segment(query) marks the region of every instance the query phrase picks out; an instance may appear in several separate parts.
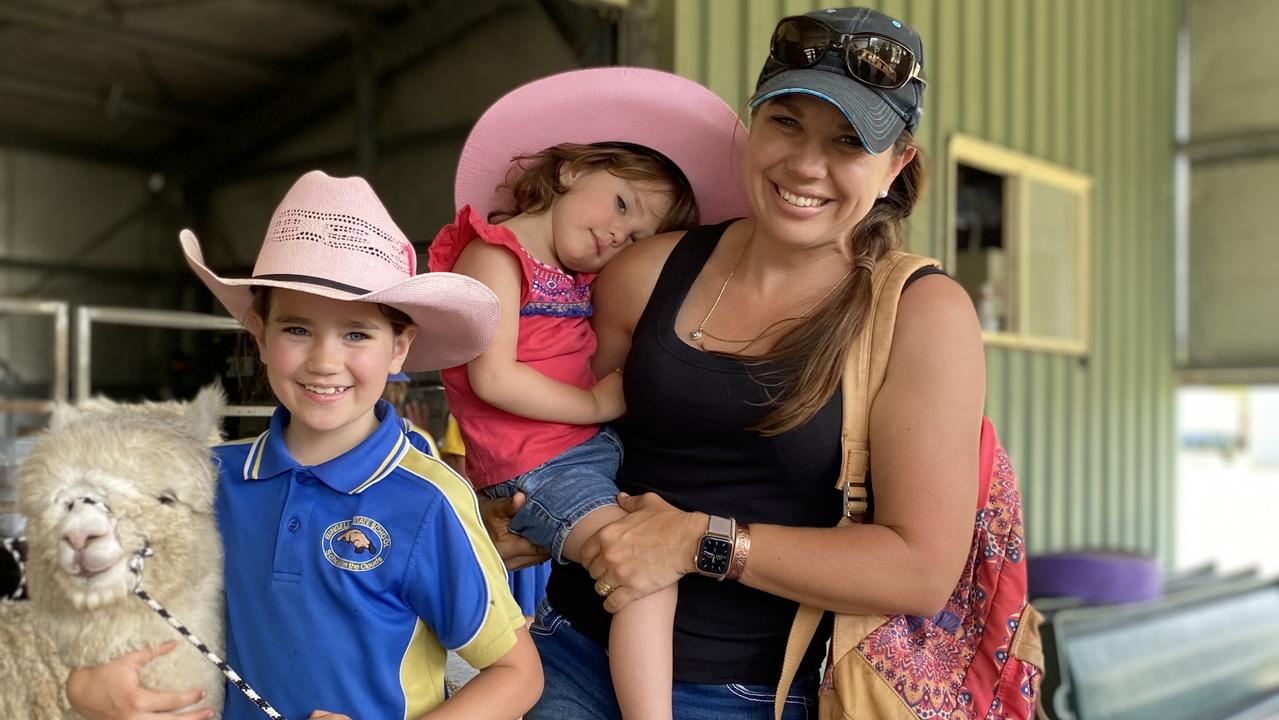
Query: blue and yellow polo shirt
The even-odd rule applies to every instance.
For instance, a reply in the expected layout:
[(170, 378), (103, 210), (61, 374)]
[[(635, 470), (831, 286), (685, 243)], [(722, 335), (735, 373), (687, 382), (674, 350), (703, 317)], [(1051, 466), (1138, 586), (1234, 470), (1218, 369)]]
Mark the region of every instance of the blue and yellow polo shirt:
[[(305, 717), (317, 707), (358, 717), (415, 718), (444, 700), (445, 648), (454, 650), (475, 667), (487, 667), (509, 651), (524, 620), (507, 587), (505, 570), (480, 521), (474, 491), (445, 464), (413, 448), (390, 404), (382, 401), (375, 408), (381, 424), (358, 447), (319, 466), (303, 467), (291, 457), (282, 439), (290, 414), (281, 406), (262, 436), (215, 447), (220, 472), (216, 508), (225, 552), (228, 660), (243, 678), (287, 717)], [(228, 686), (225, 719), (256, 720), (262, 715), (236, 688)]]

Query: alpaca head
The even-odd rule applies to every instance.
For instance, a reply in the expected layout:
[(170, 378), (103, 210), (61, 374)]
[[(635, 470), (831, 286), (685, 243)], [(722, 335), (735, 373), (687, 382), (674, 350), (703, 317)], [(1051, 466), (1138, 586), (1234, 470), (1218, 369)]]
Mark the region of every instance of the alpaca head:
[(19, 472), (19, 508), (28, 518), (28, 569), (33, 600), (54, 602), (54, 595), (80, 609), (91, 609), (126, 598), (136, 579), (128, 566), (133, 555), (143, 547), (151, 548), (155, 556), (147, 560), (142, 586), (159, 597), (193, 585), (206, 574), (220, 571), (221, 550), (212, 509), (216, 477), (208, 443), (216, 437), (219, 415), (225, 401), (219, 388), (207, 388), (191, 403), (154, 403), (130, 405), (96, 399), (79, 407), (61, 406)]

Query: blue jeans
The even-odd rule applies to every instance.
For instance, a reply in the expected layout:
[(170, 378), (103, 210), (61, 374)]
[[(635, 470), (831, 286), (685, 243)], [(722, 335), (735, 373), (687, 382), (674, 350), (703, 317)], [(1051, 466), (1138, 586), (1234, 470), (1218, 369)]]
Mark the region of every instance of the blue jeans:
[[(544, 602), (540, 605), (531, 633), (542, 660), (546, 687), (538, 703), (524, 716), (526, 720), (620, 720), (621, 716), (613, 689), (607, 654), (602, 648), (571, 627), (568, 621)], [(776, 686), (732, 684), (707, 684), (676, 682), (673, 688), (673, 714), (675, 720), (772, 720)], [(808, 720), (817, 718), (816, 682), (796, 680), (787, 697), (783, 720)]]
[(616, 505), (618, 490), (614, 481), (622, 459), (622, 442), (613, 430), (606, 427), (587, 440), (565, 451), (538, 467), (510, 480), (484, 489), (484, 493), (492, 499), (511, 497), (518, 491), (526, 494), (527, 502), (510, 520), (510, 530), (535, 544), (549, 549), (554, 560), (565, 564), (562, 554), (564, 542), (578, 522), (591, 512), (607, 505)]

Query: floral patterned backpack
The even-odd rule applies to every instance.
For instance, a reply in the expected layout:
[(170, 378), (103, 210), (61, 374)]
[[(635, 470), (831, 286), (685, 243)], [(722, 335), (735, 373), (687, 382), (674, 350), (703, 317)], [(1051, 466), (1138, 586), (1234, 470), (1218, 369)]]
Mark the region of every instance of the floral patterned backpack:
[[(971, 549), (961, 576), (944, 609), (933, 617), (836, 614), (825, 675), (819, 693), (820, 719), (904, 719), (998, 720), (1034, 718), (1043, 662), (1039, 633), (1040, 615), (1028, 604), (1020, 500), (1013, 470), (989, 420), (982, 419), (980, 447), (980, 484)], [(872, 275), (872, 304), (867, 323), (852, 347), (842, 381), (844, 396), (843, 444), (845, 457), (839, 483), (846, 502), (841, 524), (869, 522), (873, 511), (866, 477), (870, 464), (868, 429), (871, 401), (884, 380), (900, 295), (907, 279), (917, 270), (937, 261), (893, 250), (878, 261)], [(824, 612), (802, 605), (792, 629), (775, 706), (778, 719), (797, 668)]]

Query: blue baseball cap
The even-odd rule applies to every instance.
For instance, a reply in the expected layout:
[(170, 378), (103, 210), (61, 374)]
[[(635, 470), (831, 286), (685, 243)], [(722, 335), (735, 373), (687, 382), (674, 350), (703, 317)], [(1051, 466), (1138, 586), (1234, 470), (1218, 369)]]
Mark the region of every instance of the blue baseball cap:
[[(913, 77), (900, 88), (888, 89), (866, 84), (850, 75), (843, 54), (832, 49), (825, 50), (815, 63), (806, 67), (797, 67), (778, 61), (771, 53), (762, 70), (749, 105), (752, 110), (768, 100), (787, 94), (805, 94), (823, 99), (836, 107), (854, 129), (868, 151), (876, 155), (891, 148), (903, 131), (916, 132), (923, 110), (924, 79), (920, 76)], [(900, 21), (872, 9), (851, 7), (813, 11), (797, 17), (813, 19), (836, 34), (846, 36), (866, 35), (879, 36), (900, 44), (913, 54), (921, 72), (924, 61), (922, 41), (912, 29)], [(778, 28), (784, 23), (795, 18), (783, 18)]]

